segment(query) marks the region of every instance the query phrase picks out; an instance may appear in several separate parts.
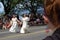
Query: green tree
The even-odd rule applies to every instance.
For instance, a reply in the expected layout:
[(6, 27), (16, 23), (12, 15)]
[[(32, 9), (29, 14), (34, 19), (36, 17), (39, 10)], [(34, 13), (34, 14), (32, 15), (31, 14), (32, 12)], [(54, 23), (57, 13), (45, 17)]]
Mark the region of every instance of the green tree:
[[(8, 0), (7, 7), (5, 7), (6, 13), (7, 15), (16, 5), (16, 4), (20, 3), (22, 1), (24, 2), (24, 0), (12, 0)], [(31, 3), (32, 7), (31, 8), (33, 13), (37, 13), (34, 11), (34, 6), (32, 4), (36, 1), (38, 1), (40, 5), (41, 4), (42, 4), (44, 0), (31, 0)], [(3, 1), (5, 0), (1, 0)]]
[(5, 13), (6, 11), (5, 15), (9, 13), (10, 13), (10, 12), (16, 5), (17, 4), (22, 0), (8, 0), (7, 7), (5, 7)]

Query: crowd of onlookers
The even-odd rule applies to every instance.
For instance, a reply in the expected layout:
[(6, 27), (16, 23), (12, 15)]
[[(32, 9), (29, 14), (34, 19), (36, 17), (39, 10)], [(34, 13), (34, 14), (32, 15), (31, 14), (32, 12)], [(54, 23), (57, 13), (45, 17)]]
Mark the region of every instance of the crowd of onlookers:
[[(28, 15), (30, 19), (29, 24), (31, 26), (35, 25), (36, 27), (36, 25), (45, 24), (44, 21), (44, 20), (41, 14), (34, 14), (32, 13)], [(12, 17), (12, 14), (11, 16), (7, 15), (4, 15), (3, 18), (0, 18), (0, 28), (1, 30), (3, 26), (4, 29), (4, 25), (7, 26), (9, 25), (10, 21)], [(17, 17), (19, 20), (18, 16)], [(8, 28), (9, 28), (10, 27), (8, 27)]]
[(42, 16), (44, 15), (40, 14), (35, 14), (31, 13), (33, 14), (29, 14), (30, 19), (30, 23), (29, 21), (30, 25), (37, 25), (44, 24), (44, 20)]

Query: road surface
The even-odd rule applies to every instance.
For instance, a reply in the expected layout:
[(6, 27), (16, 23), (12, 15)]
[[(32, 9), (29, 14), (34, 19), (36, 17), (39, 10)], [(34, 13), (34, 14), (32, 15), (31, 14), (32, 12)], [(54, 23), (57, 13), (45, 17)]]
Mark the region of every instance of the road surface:
[(11, 33), (7, 30), (8, 31), (0, 31), (0, 40), (41, 40), (45, 38), (47, 36), (51, 34), (45, 32), (46, 26), (36, 26), (32, 27), (32, 25), (29, 29), (30, 33), (23, 34), (19, 33)]

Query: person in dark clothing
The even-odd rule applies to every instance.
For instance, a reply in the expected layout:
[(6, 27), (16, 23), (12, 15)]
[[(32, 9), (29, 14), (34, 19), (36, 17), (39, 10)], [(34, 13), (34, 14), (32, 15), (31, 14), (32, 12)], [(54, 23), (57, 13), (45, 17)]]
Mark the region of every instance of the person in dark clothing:
[(3, 25), (2, 18), (0, 18), (0, 19), (0, 28), (1, 30)]
[(44, 3), (45, 15), (43, 15), (43, 17), (45, 20), (46, 22), (47, 20), (48, 26), (52, 29), (50, 30), (54, 31), (52, 35), (47, 37), (44, 39), (42, 40), (60, 40), (60, 0), (44, 0)]

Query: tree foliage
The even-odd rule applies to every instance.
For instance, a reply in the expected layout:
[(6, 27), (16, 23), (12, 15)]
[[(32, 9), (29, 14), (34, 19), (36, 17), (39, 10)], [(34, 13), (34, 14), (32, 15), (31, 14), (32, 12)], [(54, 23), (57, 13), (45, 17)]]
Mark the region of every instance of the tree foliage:
[[(17, 4), (22, 1), (24, 2), (24, 0), (8, 0), (7, 6), (6, 8), (5, 6), (6, 14), (10, 12), (16, 5)], [(42, 4), (44, 0), (30, 0), (31, 2), (32, 8), (33, 7), (32, 3), (34, 3), (34, 1), (38, 1), (41, 5)], [(1, 0), (3, 1), (5, 0)]]

